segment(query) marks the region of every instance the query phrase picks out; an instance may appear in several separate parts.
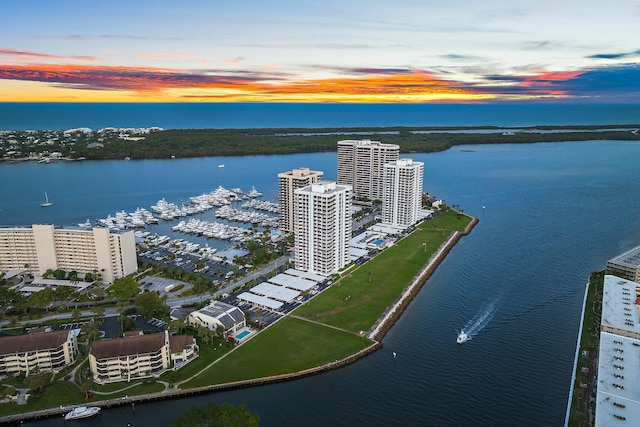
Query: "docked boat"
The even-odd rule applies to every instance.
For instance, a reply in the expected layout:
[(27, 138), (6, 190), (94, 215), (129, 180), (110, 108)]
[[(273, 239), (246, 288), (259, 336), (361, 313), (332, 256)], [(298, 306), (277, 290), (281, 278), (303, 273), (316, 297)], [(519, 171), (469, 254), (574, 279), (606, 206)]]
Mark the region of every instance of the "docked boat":
[(101, 407), (96, 407), (78, 406), (71, 411), (66, 414), (64, 418), (67, 420), (81, 419), (91, 417), (97, 415), (101, 411)]
[(468, 340), (468, 335), (463, 331), (465, 330), (461, 330), (456, 340), (457, 344), (462, 344)]

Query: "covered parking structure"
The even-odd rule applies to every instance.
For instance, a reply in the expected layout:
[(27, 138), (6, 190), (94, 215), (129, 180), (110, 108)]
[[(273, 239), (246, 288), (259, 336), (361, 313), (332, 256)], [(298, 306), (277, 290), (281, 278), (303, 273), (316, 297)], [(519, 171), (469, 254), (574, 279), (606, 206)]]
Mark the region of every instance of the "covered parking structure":
[(269, 279), (269, 283), (303, 292), (307, 291), (317, 285), (317, 283), (313, 281), (306, 279), (298, 277), (291, 276), (286, 274), (279, 274)]
[(310, 272), (303, 271), (290, 268), (285, 271), (284, 273), (291, 276), (299, 277), (314, 281), (314, 282), (319, 283), (324, 282), (328, 277), (324, 276)]
[(238, 300), (245, 302), (263, 309), (266, 309), (275, 311), (284, 305), (284, 303), (267, 297), (254, 294), (250, 292), (244, 292), (237, 296)]
[(295, 290), (289, 289), (282, 286), (275, 285), (267, 282), (264, 282), (260, 284), (251, 288), (249, 292), (257, 295), (264, 296), (271, 299), (285, 303), (287, 303), (293, 300), (300, 295), (300, 292)]

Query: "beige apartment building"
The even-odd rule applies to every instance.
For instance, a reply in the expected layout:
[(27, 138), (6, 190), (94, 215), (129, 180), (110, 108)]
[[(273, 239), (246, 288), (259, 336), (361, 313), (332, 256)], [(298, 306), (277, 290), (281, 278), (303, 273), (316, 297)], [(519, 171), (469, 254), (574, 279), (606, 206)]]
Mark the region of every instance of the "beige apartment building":
[(92, 343), (89, 356), (89, 365), (95, 381), (102, 383), (107, 382), (128, 381), (138, 378), (157, 376), (169, 369), (173, 364), (176, 369), (196, 357), (198, 349), (195, 338), (187, 335), (175, 335), (170, 337), (167, 331), (158, 333), (97, 341)]
[(0, 375), (12, 375), (23, 374), (27, 376), (34, 373), (57, 371), (74, 362), (78, 352), (77, 339), (73, 330), (60, 330), (50, 332), (32, 333), (25, 335), (9, 336), (0, 338)]
[(93, 230), (57, 228), (49, 224), (35, 224), (30, 227), (0, 228), (0, 272), (5, 272), (11, 269), (24, 269), (34, 274), (43, 274), (50, 269), (55, 270), (76, 271), (80, 274), (89, 273), (100, 274), (104, 283), (112, 283), (114, 279), (134, 273), (138, 269), (134, 235), (133, 231), (114, 233), (106, 228), (93, 228)]
[(383, 200), (383, 183), (384, 165), (396, 161), (399, 155), (399, 146), (394, 144), (387, 144), (376, 141), (366, 140), (342, 140), (337, 143), (338, 164), (337, 169), (337, 183), (341, 185), (352, 185), (354, 197), (365, 197), (371, 200)]
[(384, 182), (382, 210), (382, 222), (398, 226), (409, 226), (414, 224), (418, 221), (421, 208), (423, 185), (424, 164), (421, 162), (415, 162), (410, 159), (400, 159), (392, 163), (389, 163), (384, 166)]
[(338, 185), (334, 182), (327, 181), (320, 182), (295, 190), (294, 223), (295, 249), (295, 269), (321, 275), (327, 276), (335, 273), (349, 263), (349, 241), (351, 237), (351, 186), (345, 185)]
[(322, 178), (324, 172), (318, 171), (313, 171), (308, 168), (301, 167), (288, 172), (278, 173), (279, 191), (278, 199), (280, 206), (280, 230), (284, 232), (293, 232), (294, 212), (294, 191), (299, 188), (319, 182)]
[(640, 245), (627, 251), (607, 261), (606, 268), (606, 273), (636, 282), (640, 282)]

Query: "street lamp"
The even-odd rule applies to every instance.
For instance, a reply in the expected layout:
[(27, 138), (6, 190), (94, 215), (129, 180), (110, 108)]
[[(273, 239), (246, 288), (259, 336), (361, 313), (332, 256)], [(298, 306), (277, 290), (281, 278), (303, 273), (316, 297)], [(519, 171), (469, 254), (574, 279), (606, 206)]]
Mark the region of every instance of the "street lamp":
[(426, 242), (424, 242), (422, 243), (423, 247), (423, 252), (426, 252)]

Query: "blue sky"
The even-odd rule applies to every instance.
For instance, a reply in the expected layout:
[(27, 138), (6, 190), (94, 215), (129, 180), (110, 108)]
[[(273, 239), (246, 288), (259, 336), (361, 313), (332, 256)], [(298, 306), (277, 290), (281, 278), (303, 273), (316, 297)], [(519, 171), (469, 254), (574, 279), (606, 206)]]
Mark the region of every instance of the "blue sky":
[(116, 1), (37, 1), (1, 2), (0, 13), (4, 17), (0, 32), (0, 101), (111, 101), (128, 102), (167, 101), (420, 102), (485, 102), (509, 100), (568, 100), (637, 102), (640, 94), (640, 1), (478, 1), (273, 1)]

